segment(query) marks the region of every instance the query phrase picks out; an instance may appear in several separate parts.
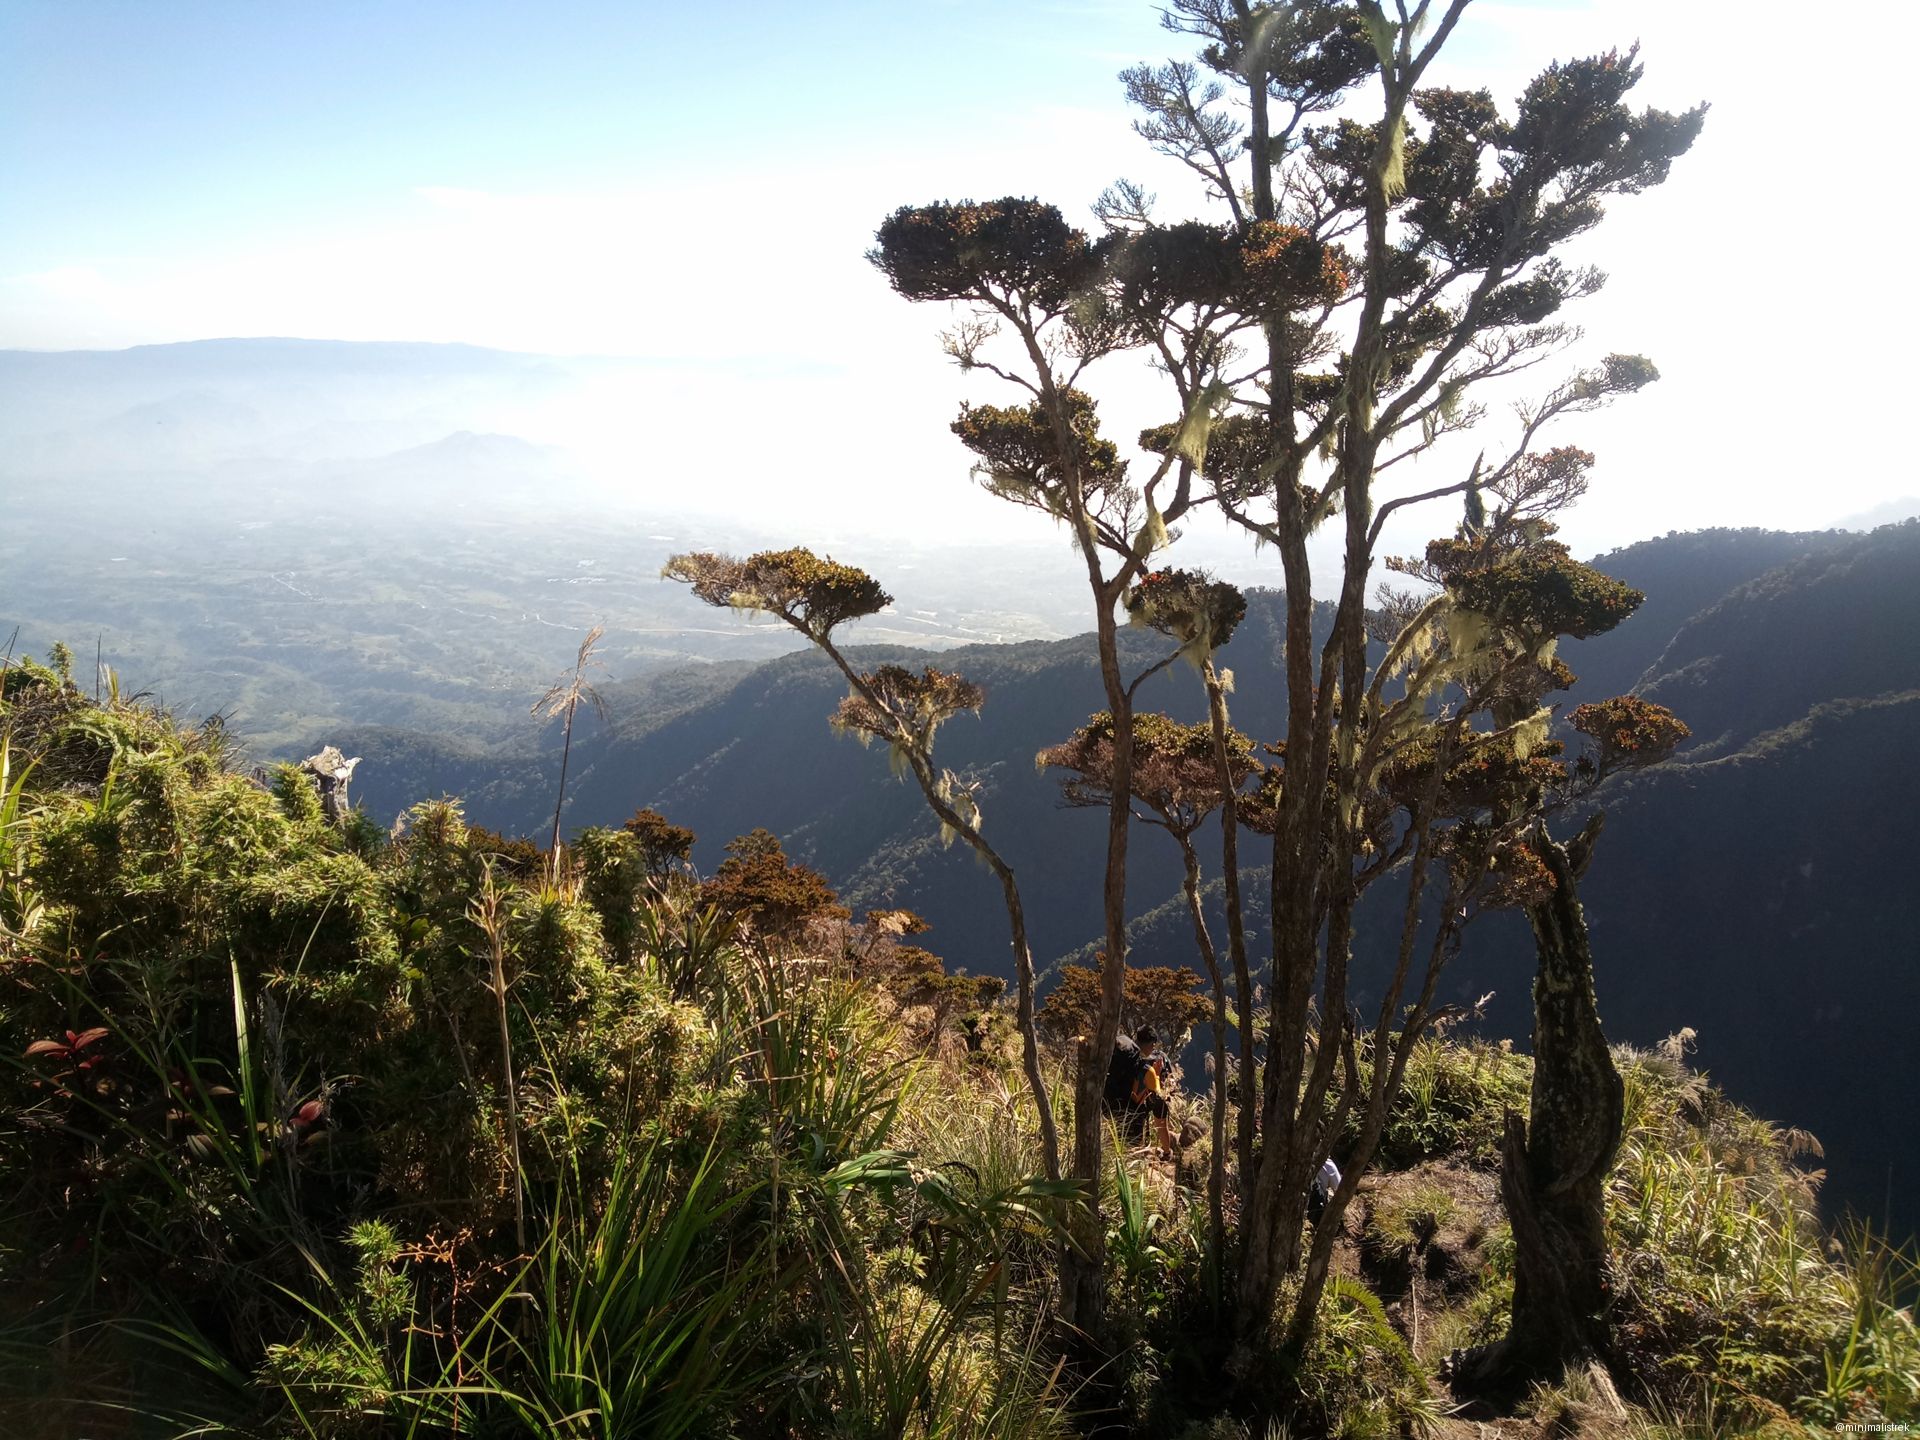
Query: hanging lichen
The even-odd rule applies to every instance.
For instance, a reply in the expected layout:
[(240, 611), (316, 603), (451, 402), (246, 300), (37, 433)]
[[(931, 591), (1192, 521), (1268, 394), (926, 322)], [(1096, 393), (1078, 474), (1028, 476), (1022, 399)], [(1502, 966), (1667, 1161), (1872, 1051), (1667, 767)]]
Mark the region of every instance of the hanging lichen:
[(1551, 721), (1551, 711), (1542, 707), (1514, 726), (1512, 732), (1512, 742), (1515, 758), (1524, 763), (1546, 742)]
[(1381, 173), (1381, 185), (1385, 199), (1390, 203), (1401, 198), (1405, 192), (1405, 155), (1406, 125), (1404, 112), (1395, 116), (1389, 133), (1384, 164)]

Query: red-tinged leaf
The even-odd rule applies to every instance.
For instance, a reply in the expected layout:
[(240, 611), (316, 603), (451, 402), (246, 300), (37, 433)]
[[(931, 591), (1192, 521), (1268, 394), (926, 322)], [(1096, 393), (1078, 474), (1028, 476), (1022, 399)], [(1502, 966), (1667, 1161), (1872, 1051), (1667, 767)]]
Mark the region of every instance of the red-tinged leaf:
[(57, 1055), (64, 1056), (69, 1053), (69, 1047), (61, 1042), (53, 1040), (40, 1040), (31, 1043), (25, 1052), (26, 1057), (32, 1057), (40, 1055)]
[(310, 1126), (319, 1120), (324, 1112), (324, 1106), (322, 1102), (317, 1100), (308, 1102), (300, 1107), (294, 1118), (295, 1123), (304, 1126)]
[(107, 1026), (90, 1028), (76, 1036), (69, 1032), (70, 1040), (74, 1049), (81, 1049), (92, 1045), (105, 1038), (110, 1032)]

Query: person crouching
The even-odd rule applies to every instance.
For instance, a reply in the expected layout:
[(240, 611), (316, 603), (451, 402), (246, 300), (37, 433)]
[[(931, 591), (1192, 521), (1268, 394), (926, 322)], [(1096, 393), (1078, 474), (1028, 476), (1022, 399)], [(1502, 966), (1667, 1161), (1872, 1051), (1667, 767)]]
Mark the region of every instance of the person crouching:
[(1169, 1107), (1165, 1091), (1166, 1056), (1161, 1050), (1157, 1033), (1145, 1026), (1132, 1037), (1118, 1035), (1103, 1091), (1103, 1107), (1118, 1117), (1129, 1143), (1137, 1144), (1144, 1138), (1149, 1117), (1153, 1121), (1159, 1156), (1171, 1160), (1174, 1149), (1169, 1129)]

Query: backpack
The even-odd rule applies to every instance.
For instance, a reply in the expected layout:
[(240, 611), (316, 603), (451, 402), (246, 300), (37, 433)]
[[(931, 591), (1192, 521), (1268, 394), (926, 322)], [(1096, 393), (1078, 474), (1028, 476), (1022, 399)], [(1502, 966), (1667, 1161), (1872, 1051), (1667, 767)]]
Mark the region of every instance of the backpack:
[(1111, 1109), (1130, 1105), (1136, 1085), (1145, 1073), (1147, 1062), (1135, 1042), (1128, 1036), (1122, 1034), (1117, 1037), (1106, 1078), (1103, 1095), (1104, 1103)]

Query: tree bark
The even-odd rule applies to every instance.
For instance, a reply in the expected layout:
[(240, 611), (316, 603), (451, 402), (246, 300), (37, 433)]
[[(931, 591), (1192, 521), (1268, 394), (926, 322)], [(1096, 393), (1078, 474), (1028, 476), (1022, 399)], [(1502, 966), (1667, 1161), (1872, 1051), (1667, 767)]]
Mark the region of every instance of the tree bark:
[(1107, 1066), (1119, 1030), (1126, 960), (1125, 906), (1127, 846), (1131, 816), (1133, 752), (1132, 700), (1121, 677), (1111, 596), (1104, 593), (1090, 525), (1082, 531), (1092, 589), (1098, 605), (1097, 634), (1099, 661), (1114, 732), (1106, 863), (1103, 878), (1103, 914), (1106, 949), (1102, 967), (1100, 1005), (1093, 1031), (1079, 1046), (1075, 1093), (1073, 1177), (1084, 1187), (1085, 1204), (1073, 1221), (1078, 1233), (1061, 1252), (1064, 1320), (1078, 1332), (1090, 1362), (1105, 1357), (1105, 1236), (1099, 1201), (1105, 1137), (1101, 1098)]
[[(1204, 662), (1203, 676), (1208, 696), (1216, 765), (1222, 789), (1222, 852), (1228, 951), (1234, 974), (1236, 1018), (1239, 1051), (1235, 1159), (1241, 1177), (1252, 1174), (1257, 1070), (1253, 1053), (1254, 1026), (1252, 985), (1247, 951), (1238, 861), (1238, 803), (1227, 748), (1228, 720), (1224, 687), (1210, 655)], [(1224, 1085), (1224, 1074), (1217, 1079)]]
[(1225, 1233), (1224, 1202), (1227, 1097), (1226, 1040), (1227, 1005), (1224, 982), (1216, 950), (1207, 927), (1202, 906), (1200, 864), (1189, 835), (1176, 833), (1184, 858), (1184, 889), (1197, 946), (1209, 975), (1213, 996), (1213, 1074), (1207, 1202), (1209, 1218), (1210, 1286), (1216, 1310), (1220, 1299), (1220, 1281), (1225, 1261)]
[(1500, 1343), (1459, 1356), (1452, 1370), (1457, 1390), (1485, 1392), (1516, 1390), (1531, 1380), (1556, 1378), (1570, 1366), (1590, 1362), (1605, 1351), (1606, 1262), (1605, 1187), (1624, 1127), (1624, 1085), (1612, 1060), (1597, 1010), (1589, 935), (1577, 892), (1577, 880), (1597, 829), (1598, 817), (1571, 846), (1554, 842), (1541, 824), (1528, 842), (1557, 881), (1553, 895), (1527, 912), (1536, 938), (1534, 1077), (1528, 1122), (1508, 1112), (1502, 1149), (1502, 1193), (1515, 1241), (1515, 1286), (1509, 1333)]
[(1011, 868), (982, 841), (974, 840), (975, 848), (986, 857), (1002, 885), (1011, 931), (1017, 978), (1016, 1023), (1021, 1035), (1023, 1068), (1036, 1104), (1041, 1136), (1043, 1166), (1048, 1180), (1060, 1179), (1059, 1140), (1050, 1097), (1041, 1065), (1035, 1018), (1035, 974), (1017, 882)]

